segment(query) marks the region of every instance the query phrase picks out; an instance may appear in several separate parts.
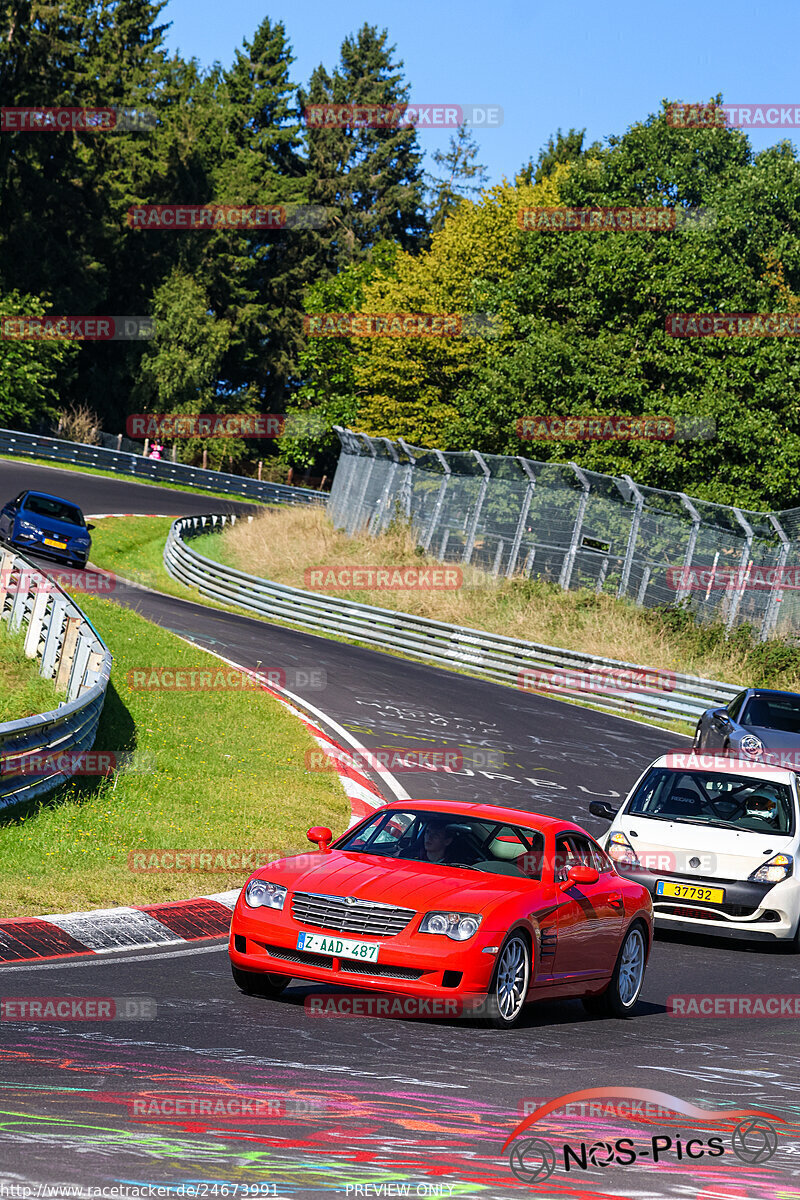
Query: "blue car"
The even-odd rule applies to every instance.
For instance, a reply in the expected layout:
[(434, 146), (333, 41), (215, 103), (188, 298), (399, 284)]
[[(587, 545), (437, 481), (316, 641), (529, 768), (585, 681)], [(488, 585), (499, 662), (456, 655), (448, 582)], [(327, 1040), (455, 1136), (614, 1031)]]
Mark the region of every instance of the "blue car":
[(21, 551), (32, 550), (83, 567), (89, 557), (91, 546), (90, 530), (94, 527), (87, 524), (80, 509), (75, 505), (59, 497), (26, 489), (0, 510), (0, 539)]

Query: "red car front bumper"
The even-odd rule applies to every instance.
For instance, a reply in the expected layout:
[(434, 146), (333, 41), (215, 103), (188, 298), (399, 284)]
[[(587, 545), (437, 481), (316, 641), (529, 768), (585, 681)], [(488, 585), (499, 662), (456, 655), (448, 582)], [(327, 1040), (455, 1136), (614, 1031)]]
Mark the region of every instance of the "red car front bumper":
[[(418, 920), (400, 934), (386, 937), (346, 934), (300, 925), (288, 913), (270, 909), (249, 909), (240, 897), (234, 912), (229, 943), (230, 962), (240, 969), (347, 987), (420, 997), (451, 996), (478, 998), (486, 995), (495, 965), (496, 954), (482, 952), (489, 947), (500, 947), (505, 934), (481, 929), (466, 943), (457, 943), (444, 936), (413, 932)], [(297, 948), (298, 936), (302, 931), (377, 943), (380, 947), (378, 963), (370, 963), (306, 952)]]

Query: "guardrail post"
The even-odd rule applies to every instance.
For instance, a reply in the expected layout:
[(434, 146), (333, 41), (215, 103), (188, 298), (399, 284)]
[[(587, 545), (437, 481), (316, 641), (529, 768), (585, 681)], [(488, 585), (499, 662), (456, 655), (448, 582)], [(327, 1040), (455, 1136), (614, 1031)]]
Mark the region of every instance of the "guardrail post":
[(85, 635), (79, 638), (68, 683), (67, 694), (69, 700), (75, 699), (83, 692), (87, 668), (91, 653), (91, 647)]
[(742, 600), (748, 577), (754, 531), (738, 508), (732, 505), (732, 510), (742, 528), (745, 532), (745, 543), (740, 562), (738, 583), (732, 592), (730, 605), (726, 621), (726, 632), (730, 632), (735, 622)]
[(622, 598), (627, 591), (644, 504), (644, 499), (636, 484), (628, 475), (620, 477), (626, 482), (635, 499), (635, 505), (623, 567), (617, 597)]
[(10, 587), (12, 574), (14, 567), (15, 556), (10, 551), (3, 551), (0, 555), (0, 615), (2, 615), (4, 607), (5, 599)]
[(9, 633), (17, 632), (21, 627), (30, 603), (32, 581), (30, 569), (24, 564), (20, 563), (18, 569), (17, 583), (9, 619)]
[(520, 456), (516, 456), (518, 462), (527, 476), (527, 483), (525, 496), (522, 503), (511, 549), (506, 574), (509, 578), (513, 576), (529, 511), (535, 488), (535, 475), (529, 461)]
[(676, 602), (679, 603), (688, 596), (690, 589), (689, 585), (683, 587), (684, 581), (688, 581), (689, 573), (692, 563), (701, 521), (699, 513), (688, 497), (683, 493), (678, 493), (680, 500), (691, 516), (692, 526), (682, 568), (681, 585), (676, 596)]
[(432, 451), (437, 457), (443, 469), (443, 477), (440, 483), (434, 508), (429, 526), (420, 544), (422, 549), (428, 552), (441, 514), (445, 493), (452, 471), (442, 452), (437, 449)]
[(782, 542), (776, 572), (776, 577), (770, 592), (759, 635), (759, 641), (766, 641), (774, 631), (776, 624), (784, 587), (783, 582), (783, 574), (791, 548), (791, 543), (777, 519), (773, 514), (768, 514), (768, 518)]
[(53, 678), (56, 673), (59, 650), (62, 644), (62, 630), (64, 626), (67, 600), (63, 595), (56, 593), (48, 627), (46, 633), (40, 673), (44, 678)]
[(578, 465), (570, 461), (569, 465), (580, 482), (582, 489), (582, 494), (579, 502), (571, 537), (570, 544), (562, 564), (559, 580), (559, 584), (563, 590), (569, 590), (575, 560), (581, 535), (582, 527), (591, 487), (586, 475)]
[(462, 561), (465, 565), (470, 562), (473, 553), (478, 524), (491, 476), (491, 472), (481, 454), (474, 449), (472, 452), (483, 472), (483, 477), (466, 540)]
[(69, 683), (76, 650), (81, 621), (79, 617), (67, 616), (62, 647), (55, 682), (56, 691), (66, 691)]
[(50, 599), (49, 586), (43, 578), (37, 587), (29, 624), (24, 644), (24, 653), (27, 658), (36, 658), (39, 641), (46, 614), (47, 605)]

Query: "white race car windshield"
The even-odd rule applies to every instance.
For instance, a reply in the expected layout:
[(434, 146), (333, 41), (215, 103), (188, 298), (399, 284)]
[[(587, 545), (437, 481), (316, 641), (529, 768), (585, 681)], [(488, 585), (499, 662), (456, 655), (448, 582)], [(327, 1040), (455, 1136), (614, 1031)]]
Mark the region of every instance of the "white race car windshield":
[(643, 779), (626, 810), (627, 814), (657, 819), (737, 829), (754, 833), (790, 835), (794, 832), (794, 800), (792, 789), (786, 784), (757, 777), (739, 776), (721, 772), (653, 768)]

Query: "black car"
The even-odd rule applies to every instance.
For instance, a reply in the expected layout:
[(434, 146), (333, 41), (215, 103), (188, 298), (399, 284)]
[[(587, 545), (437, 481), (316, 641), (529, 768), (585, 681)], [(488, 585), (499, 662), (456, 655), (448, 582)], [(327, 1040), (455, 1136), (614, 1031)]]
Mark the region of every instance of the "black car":
[(749, 756), (755, 757), (765, 750), (794, 750), (800, 754), (800, 694), (760, 688), (744, 690), (725, 706), (709, 708), (701, 716), (695, 732), (694, 747), (699, 750), (740, 751)]

